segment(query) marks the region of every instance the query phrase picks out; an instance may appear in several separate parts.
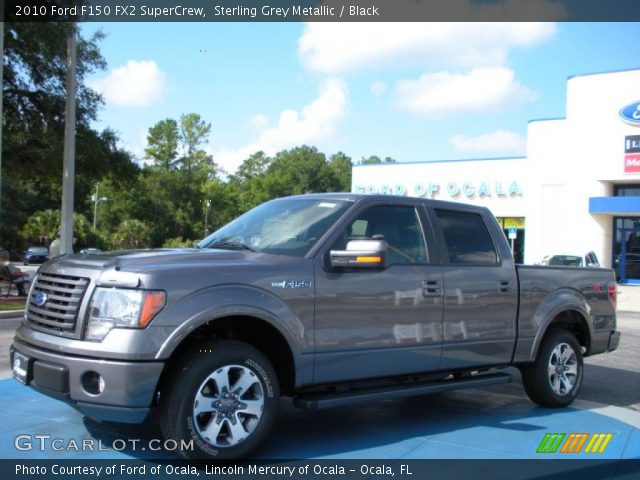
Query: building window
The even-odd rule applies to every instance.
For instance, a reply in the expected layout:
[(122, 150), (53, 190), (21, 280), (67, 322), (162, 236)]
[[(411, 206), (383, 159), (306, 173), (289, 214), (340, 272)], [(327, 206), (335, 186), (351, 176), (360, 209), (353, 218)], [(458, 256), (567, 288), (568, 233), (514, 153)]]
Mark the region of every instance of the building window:
[(615, 186), (614, 191), (614, 196), (622, 196), (624, 197), (633, 196), (635, 197), (640, 196), (640, 185), (636, 184), (631, 184), (627, 185), (619, 185)]

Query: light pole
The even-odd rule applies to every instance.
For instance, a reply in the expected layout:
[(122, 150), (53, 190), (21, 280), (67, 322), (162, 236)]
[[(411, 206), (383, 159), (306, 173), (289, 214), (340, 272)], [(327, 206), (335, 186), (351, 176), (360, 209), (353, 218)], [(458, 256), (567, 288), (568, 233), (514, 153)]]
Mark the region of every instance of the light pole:
[(205, 207), (205, 212), (204, 231), (204, 237), (207, 237), (208, 233), (208, 210), (211, 204), (211, 200), (207, 199), (204, 203)]
[(95, 194), (92, 195), (92, 199), (94, 202), (94, 207), (93, 226), (94, 230), (96, 227), (97, 213), (97, 209), (99, 202), (103, 201), (107, 201), (109, 199), (106, 197), (99, 197), (98, 194), (98, 183), (96, 186), (96, 190)]
[[(3, 104), (3, 90), (4, 89), (0, 88), (0, 222), (2, 217), (2, 206), (1, 202), (2, 196), (2, 191), (1, 187), (2, 183), (2, 137), (3, 113), (2, 102)], [(0, 22), (0, 54), (4, 60), (4, 48), (3, 44), (4, 34), (4, 22)], [(3, 76), (3, 60), (0, 64), (0, 86), (1, 88)], [(0, 229), (0, 240), (2, 240), (2, 232)]]
[(63, 168), (61, 218), (61, 254), (68, 254), (73, 253), (73, 207), (75, 172), (75, 145), (76, 123), (76, 24), (71, 22), (69, 35), (67, 39), (67, 67), (66, 90), (65, 129), (63, 155)]

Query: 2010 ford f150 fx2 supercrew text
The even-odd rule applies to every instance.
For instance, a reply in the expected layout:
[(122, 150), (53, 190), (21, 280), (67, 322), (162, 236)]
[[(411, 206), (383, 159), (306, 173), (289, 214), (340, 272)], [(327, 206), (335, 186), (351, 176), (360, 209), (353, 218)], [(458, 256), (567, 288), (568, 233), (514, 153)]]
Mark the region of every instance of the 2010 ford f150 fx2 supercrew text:
[(159, 421), (165, 437), (193, 441), (195, 448), (182, 454), (192, 457), (236, 458), (245, 456), (263, 440), (273, 424), (280, 395), (293, 397), (294, 405), (310, 410), (351, 403), (502, 383), (510, 378), (498, 369), (519, 366), (527, 394), (535, 403), (552, 408), (571, 404), (583, 380), (583, 357), (617, 349), (619, 341), (615, 309), (616, 284), (612, 269), (515, 265), (503, 232), (487, 208), (413, 198), (347, 194), (312, 194), (274, 200), (259, 206), (207, 237), (194, 248), (77, 254), (53, 259), (40, 268), (30, 290), (24, 321), (17, 331), (11, 353), (15, 378), (33, 388), (71, 403), (80, 411), (94, 419), (133, 423), (144, 421), (152, 407), (159, 409)]

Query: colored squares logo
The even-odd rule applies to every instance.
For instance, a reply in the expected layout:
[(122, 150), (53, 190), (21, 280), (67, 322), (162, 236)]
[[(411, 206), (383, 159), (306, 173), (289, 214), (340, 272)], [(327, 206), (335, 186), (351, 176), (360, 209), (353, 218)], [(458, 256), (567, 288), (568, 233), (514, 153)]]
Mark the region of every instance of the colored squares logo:
[(535, 453), (548, 454), (560, 453), (565, 454), (576, 454), (580, 453), (593, 454), (603, 454), (613, 436), (611, 433), (596, 433), (592, 434), (584, 433), (546, 433)]
[(585, 449), (584, 453), (603, 453), (612, 438), (613, 434), (609, 433), (608, 434), (603, 433), (599, 434), (594, 434), (587, 445)]

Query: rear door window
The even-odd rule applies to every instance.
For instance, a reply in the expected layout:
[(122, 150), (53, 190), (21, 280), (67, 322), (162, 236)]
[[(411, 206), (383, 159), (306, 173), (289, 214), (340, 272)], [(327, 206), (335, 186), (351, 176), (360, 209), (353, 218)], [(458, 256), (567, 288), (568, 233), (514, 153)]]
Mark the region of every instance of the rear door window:
[(474, 213), (441, 209), (436, 209), (435, 212), (445, 241), (445, 245), (450, 264), (456, 264), (471, 265), (476, 264), (481, 265), (498, 264), (498, 255), (492, 237), (481, 215)]

